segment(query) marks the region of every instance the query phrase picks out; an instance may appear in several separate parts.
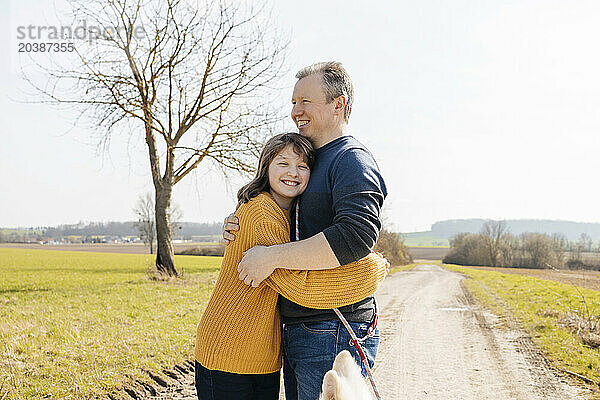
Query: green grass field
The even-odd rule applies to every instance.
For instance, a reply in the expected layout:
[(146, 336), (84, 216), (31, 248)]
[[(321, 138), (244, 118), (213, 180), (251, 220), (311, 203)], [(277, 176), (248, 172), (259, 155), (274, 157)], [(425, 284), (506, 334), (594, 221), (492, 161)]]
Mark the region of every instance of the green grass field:
[(576, 334), (557, 322), (560, 318), (570, 314), (579, 313), (583, 315), (587, 313), (592, 321), (600, 319), (600, 291), (578, 288), (572, 285), (523, 275), (507, 274), (491, 271), (476, 270), (471, 268), (444, 264), (444, 268), (462, 273), (472, 278), (465, 281), (468, 289), (475, 297), (498, 314), (508, 314), (515, 317), (531, 335), (534, 341), (549, 359), (560, 368), (580, 374), (596, 382), (600, 382), (600, 349), (586, 346)]
[(178, 270), (184, 272), (183, 278), (168, 282), (155, 280), (147, 272), (153, 262), (153, 256), (146, 255), (16, 249), (0, 249), (0, 368), (0, 399), (85, 399), (118, 389), (135, 379), (149, 382), (147, 371), (157, 371), (192, 358), (196, 327), (218, 274), (221, 257), (175, 256)]
[(412, 247), (440, 247), (445, 248), (449, 247), (449, 243), (448, 239), (437, 237), (431, 234), (431, 232), (412, 232), (408, 233), (401, 233), (401, 237), (403, 238), (405, 246)]

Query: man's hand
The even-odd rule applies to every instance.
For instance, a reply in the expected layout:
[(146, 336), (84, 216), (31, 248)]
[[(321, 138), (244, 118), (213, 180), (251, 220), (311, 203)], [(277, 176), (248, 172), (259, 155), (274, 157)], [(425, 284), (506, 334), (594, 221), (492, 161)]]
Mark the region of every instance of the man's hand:
[(239, 264), (237, 269), (239, 273), (239, 279), (244, 281), (246, 285), (251, 285), (254, 287), (258, 287), (261, 282), (273, 273), (276, 268), (267, 262), (272, 258), (269, 254), (269, 247), (261, 246), (255, 246), (245, 252), (243, 257)]
[(226, 245), (235, 240), (235, 235), (233, 232), (239, 231), (239, 221), (237, 217), (232, 213), (224, 220), (223, 227), (223, 234), (222, 232), (223, 239), (223, 243)]

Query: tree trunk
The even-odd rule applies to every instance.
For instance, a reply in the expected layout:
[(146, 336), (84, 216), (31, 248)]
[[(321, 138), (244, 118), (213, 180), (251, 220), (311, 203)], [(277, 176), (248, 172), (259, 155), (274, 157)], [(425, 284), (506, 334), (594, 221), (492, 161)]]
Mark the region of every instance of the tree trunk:
[(157, 243), (157, 248), (156, 267), (159, 272), (171, 276), (178, 276), (174, 262), (174, 254), (172, 242), (171, 227), (169, 217), (169, 213), (172, 190), (172, 184), (166, 183), (162, 188), (156, 188), (155, 208)]
[(493, 267), (497, 267), (497, 254), (498, 256), (497, 244), (493, 242), (490, 254), (491, 262), (491, 266)]

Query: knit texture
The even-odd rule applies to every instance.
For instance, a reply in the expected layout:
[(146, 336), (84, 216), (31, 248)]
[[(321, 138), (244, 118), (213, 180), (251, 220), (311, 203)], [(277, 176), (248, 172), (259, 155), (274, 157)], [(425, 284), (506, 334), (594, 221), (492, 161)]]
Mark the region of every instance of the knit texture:
[(243, 374), (276, 373), (281, 367), (281, 325), (277, 303), (279, 293), (294, 302), (307, 307), (329, 309), (355, 303), (374, 293), (387, 275), (387, 262), (381, 257), (373, 253), (356, 262), (329, 270), (315, 271), (298, 271), (279, 268), (256, 288), (244, 284), (238, 277), (237, 267), (243, 256), (243, 252), (256, 245), (267, 246), (289, 242), (289, 221), (285, 213), (268, 193), (261, 193), (249, 202), (240, 206), (236, 212), (240, 227), (235, 240), (226, 247), (220, 273), (206, 309), (197, 328), (195, 355), (198, 362), (209, 369)]

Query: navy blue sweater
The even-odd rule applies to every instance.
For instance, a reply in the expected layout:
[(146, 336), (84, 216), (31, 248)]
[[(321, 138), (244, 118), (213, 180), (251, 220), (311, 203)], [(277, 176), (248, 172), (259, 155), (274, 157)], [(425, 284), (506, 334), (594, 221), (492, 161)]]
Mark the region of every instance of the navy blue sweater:
[[(370, 152), (352, 136), (343, 136), (316, 150), (316, 162), (312, 169), (307, 188), (300, 198), (299, 219), (299, 231), (300, 239), (306, 239), (322, 231), (341, 266), (358, 260), (369, 254), (376, 242), (382, 225), (380, 217), (384, 199), (387, 195), (387, 189), (376, 162)], [(337, 318), (332, 310), (320, 310), (303, 307), (280, 296), (280, 310), (283, 323), (315, 322)], [(373, 296), (354, 304), (339, 309), (350, 322), (369, 322), (374, 314)], [(295, 219), (292, 214), (291, 238), (295, 240)]]

